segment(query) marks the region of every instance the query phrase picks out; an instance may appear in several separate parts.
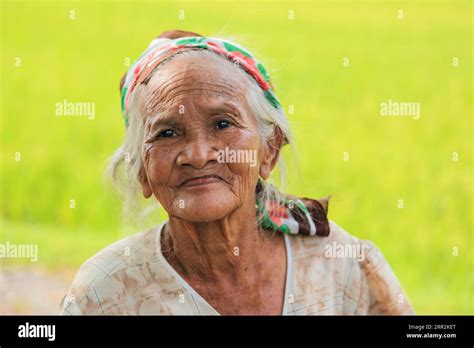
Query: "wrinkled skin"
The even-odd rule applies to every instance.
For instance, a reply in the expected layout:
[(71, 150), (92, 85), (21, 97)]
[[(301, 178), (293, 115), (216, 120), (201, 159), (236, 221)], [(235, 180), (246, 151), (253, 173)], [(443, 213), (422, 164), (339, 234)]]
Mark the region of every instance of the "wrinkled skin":
[[(268, 178), (276, 163), (283, 140), (280, 132), (276, 131), (273, 138), (266, 144), (260, 137), (255, 118), (245, 100), (245, 72), (219, 57), (210, 61), (197, 57), (178, 57), (160, 68), (146, 86), (140, 102), (145, 128), (143, 151), (144, 166), (139, 177), (145, 198), (153, 196), (161, 203), (170, 216), (162, 241), (165, 257), (181, 276), (206, 300), (221, 314), (281, 314), (283, 303), (286, 268), (286, 253), (282, 236), (272, 236), (258, 231), (256, 222), (255, 199), (255, 185), (259, 175), (264, 179)], [(257, 154), (257, 165), (253, 167), (246, 163), (218, 163), (218, 150), (226, 148), (238, 150), (254, 150)]]

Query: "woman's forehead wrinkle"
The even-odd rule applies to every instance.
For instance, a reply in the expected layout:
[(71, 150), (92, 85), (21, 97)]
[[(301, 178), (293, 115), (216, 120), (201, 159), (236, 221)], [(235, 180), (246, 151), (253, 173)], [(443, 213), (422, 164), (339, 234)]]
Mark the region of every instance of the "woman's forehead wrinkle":
[[(201, 62), (192, 62), (187, 59), (181, 59), (169, 62), (163, 69), (155, 74), (148, 85), (146, 97), (146, 102), (145, 111), (149, 115), (168, 110), (173, 107), (177, 107), (187, 95), (200, 96), (211, 98), (216, 96), (226, 97), (231, 100), (239, 100), (243, 93), (243, 88), (244, 82), (236, 71), (230, 67), (223, 64), (212, 65)], [(224, 72), (222, 69), (230, 70)]]

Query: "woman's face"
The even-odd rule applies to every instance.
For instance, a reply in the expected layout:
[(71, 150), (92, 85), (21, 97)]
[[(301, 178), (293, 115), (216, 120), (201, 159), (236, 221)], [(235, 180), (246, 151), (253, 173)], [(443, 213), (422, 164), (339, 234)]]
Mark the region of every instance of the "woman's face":
[(257, 128), (256, 122), (245, 99), (245, 73), (221, 58), (209, 60), (183, 56), (167, 63), (151, 78), (142, 95), (140, 106), (144, 119), (143, 170), (140, 176), (144, 194), (148, 198), (153, 194), (171, 216), (194, 222), (206, 222), (219, 219), (231, 213), (245, 204), (255, 205), (255, 186), (259, 173), (264, 178), (268, 177), (275, 163), (277, 154), (262, 143)]

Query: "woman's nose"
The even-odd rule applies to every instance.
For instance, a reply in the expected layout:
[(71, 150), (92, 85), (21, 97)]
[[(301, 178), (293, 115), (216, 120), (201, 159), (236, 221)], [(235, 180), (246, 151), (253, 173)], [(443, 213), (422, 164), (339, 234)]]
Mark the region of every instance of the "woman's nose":
[(207, 163), (212, 162), (217, 162), (218, 156), (218, 152), (214, 145), (209, 142), (205, 137), (198, 137), (194, 139), (187, 142), (183, 150), (179, 155), (177, 159), (177, 165), (182, 166), (189, 165), (197, 169), (200, 169), (206, 166)]

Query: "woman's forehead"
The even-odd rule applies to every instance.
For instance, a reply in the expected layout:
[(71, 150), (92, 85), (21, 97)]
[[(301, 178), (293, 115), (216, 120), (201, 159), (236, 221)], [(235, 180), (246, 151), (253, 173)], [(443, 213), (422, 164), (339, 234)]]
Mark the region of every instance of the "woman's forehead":
[(230, 92), (237, 93), (244, 89), (245, 82), (247, 77), (245, 72), (228, 61), (212, 53), (200, 51), (205, 54), (184, 55), (180, 55), (168, 62), (158, 69), (149, 82), (149, 86), (155, 88), (178, 88), (181, 86), (194, 85), (211, 88), (215, 87), (224, 89), (223, 92)]
[(212, 61), (199, 56), (184, 56), (171, 60), (157, 70), (147, 85), (145, 99), (147, 113), (154, 113), (158, 111), (162, 108), (168, 108), (177, 103), (181, 103), (192, 96), (192, 100), (196, 102), (206, 102), (206, 99), (218, 99), (221, 101), (229, 100), (237, 104), (244, 101), (245, 88), (247, 82), (245, 72), (241, 71), (231, 63), (219, 57), (212, 57)]

